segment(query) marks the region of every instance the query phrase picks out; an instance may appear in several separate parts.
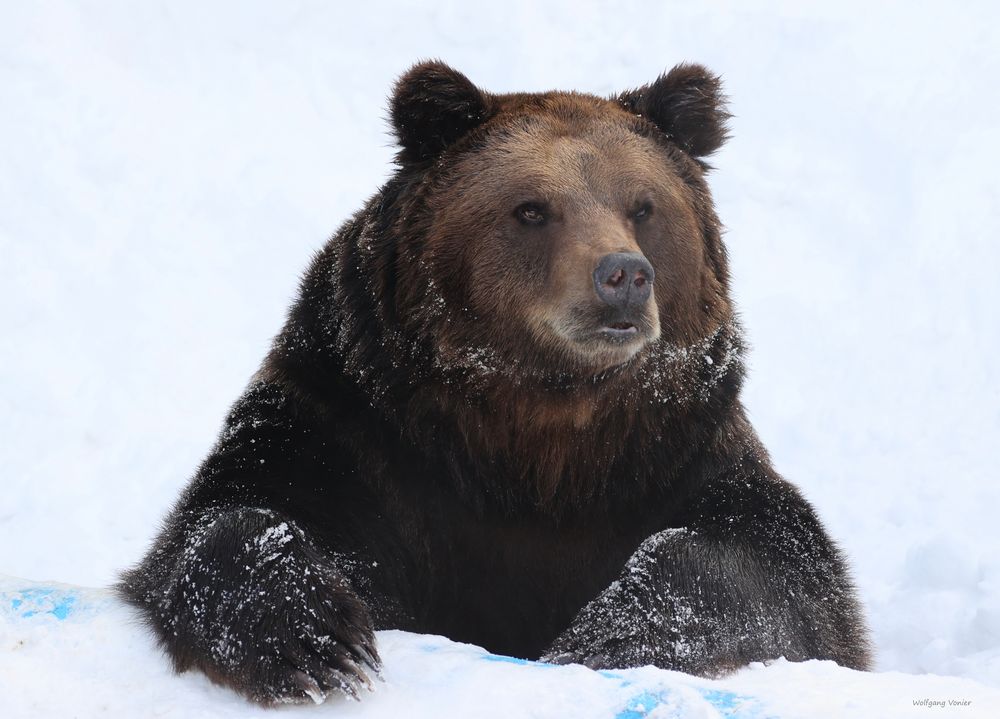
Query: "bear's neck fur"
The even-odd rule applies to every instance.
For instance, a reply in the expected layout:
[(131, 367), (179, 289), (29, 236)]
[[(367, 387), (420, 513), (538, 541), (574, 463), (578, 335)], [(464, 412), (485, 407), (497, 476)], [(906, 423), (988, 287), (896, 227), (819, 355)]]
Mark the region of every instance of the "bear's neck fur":
[(726, 416), (739, 410), (738, 393), (743, 371), (738, 329), (730, 324), (694, 347), (679, 349), (658, 345), (651, 348), (644, 362), (601, 377), (572, 384), (553, 385), (542, 382), (513, 383), (504, 372), (492, 377), (475, 376), (475, 382), (430, 384), (414, 393), (407, 404), (402, 427), (418, 446), (439, 448), (441, 457), (468, 457), (460, 479), (476, 481), (513, 512), (531, 505), (547, 513), (579, 512), (596, 503), (606, 507), (612, 501), (624, 506), (650, 498), (650, 494), (670, 488), (677, 495), (685, 467), (704, 449)]

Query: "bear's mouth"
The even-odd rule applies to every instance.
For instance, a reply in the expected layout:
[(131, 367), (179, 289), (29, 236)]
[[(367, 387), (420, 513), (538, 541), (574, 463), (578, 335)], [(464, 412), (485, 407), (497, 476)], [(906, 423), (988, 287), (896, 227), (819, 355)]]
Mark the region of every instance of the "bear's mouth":
[(608, 337), (616, 339), (623, 339), (639, 333), (638, 327), (633, 323), (625, 321), (618, 321), (603, 327), (600, 331)]
[(632, 317), (605, 318), (579, 333), (575, 338), (577, 349), (587, 356), (589, 362), (600, 366), (602, 370), (628, 362), (647, 345), (658, 338), (658, 329), (651, 319), (644, 316)]
[(609, 350), (616, 352), (626, 352), (630, 354), (636, 351), (650, 339), (649, 329), (643, 322), (623, 320), (598, 324), (596, 331), (591, 330), (592, 334), (586, 338), (581, 338), (585, 344), (589, 344), (597, 352)]
[(645, 342), (653, 332), (650, 320), (643, 313), (629, 312), (604, 312), (602, 316), (595, 317), (593, 322), (580, 338), (586, 341), (596, 342), (600, 345), (624, 345), (639, 344)]
[(651, 320), (645, 316), (622, 316), (602, 317), (588, 326), (579, 327), (573, 338), (579, 349), (595, 358), (599, 358), (601, 362), (608, 361), (615, 363), (627, 361), (644, 346), (657, 338), (659, 334)]
[(657, 340), (660, 336), (658, 313), (655, 304), (649, 303), (642, 311), (618, 312), (606, 307), (587, 306), (568, 308), (561, 313), (547, 316), (540, 322), (546, 339), (557, 338), (561, 350), (572, 355), (577, 363), (592, 370), (601, 371), (628, 362), (646, 346)]

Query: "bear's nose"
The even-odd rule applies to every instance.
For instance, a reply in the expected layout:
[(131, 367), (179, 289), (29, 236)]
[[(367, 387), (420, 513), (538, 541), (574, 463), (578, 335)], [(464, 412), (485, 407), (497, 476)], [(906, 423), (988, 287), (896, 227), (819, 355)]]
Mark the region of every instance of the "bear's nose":
[(653, 268), (643, 255), (636, 253), (619, 253), (607, 254), (601, 259), (593, 274), (596, 291), (602, 301), (614, 307), (622, 309), (643, 303), (649, 298), (655, 274)]

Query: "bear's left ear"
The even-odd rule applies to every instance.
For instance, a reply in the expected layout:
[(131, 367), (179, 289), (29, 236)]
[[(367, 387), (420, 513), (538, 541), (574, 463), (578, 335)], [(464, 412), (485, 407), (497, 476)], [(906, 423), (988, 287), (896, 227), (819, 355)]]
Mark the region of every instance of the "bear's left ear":
[(713, 154), (728, 138), (726, 121), (732, 116), (726, 111), (726, 100), (722, 92), (720, 78), (698, 64), (679, 64), (651, 84), (621, 94), (618, 100), (624, 108), (651, 121), (692, 157), (698, 158)]
[(399, 155), (400, 162), (418, 162), (433, 158), (489, 117), (491, 104), (488, 95), (480, 90), (463, 74), (440, 61), (428, 61), (414, 66), (397, 81), (391, 101), (391, 120), (401, 148)]

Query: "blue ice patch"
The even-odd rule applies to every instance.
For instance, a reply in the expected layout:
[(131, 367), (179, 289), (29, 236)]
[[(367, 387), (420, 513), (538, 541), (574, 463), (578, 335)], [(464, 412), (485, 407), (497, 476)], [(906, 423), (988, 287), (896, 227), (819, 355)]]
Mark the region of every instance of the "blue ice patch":
[(728, 719), (775, 719), (770, 715), (762, 714), (757, 701), (750, 697), (726, 690), (697, 688), (702, 697), (707, 701), (724, 717)]
[(664, 702), (666, 697), (665, 693), (656, 694), (647, 691), (643, 691), (630, 699), (624, 708), (615, 715), (615, 719), (642, 719), (647, 716), (650, 712)]
[[(758, 703), (750, 697), (724, 690), (708, 689), (695, 687), (701, 698), (707, 702), (725, 719), (775, 719), (768, 715), (762, 714)], [(660, 708), (672, 698), (675, 698), (669, 690), (658, 690), (654, 691), (643, 691), (630, 699), (624, 708), (615, 715), (615, 719), (643, 719), (656, 709)]]
[[(609, 670), (596, 670), (596, 674), (615, 683), (619, 688), (636, 692), (628, 700), (623, 707), (614, 714), (614, 719), (646, 719), (657, 709), (660, 717), (666, 709), (668, 716), (681, 716), (698, 700), (659, 685), (645, 689), (633, 678), (627, 677), (619, 671)], [(724, 719), (776, 719), (771, 715), (763, 713), (759, 702), (751, 697), (726, 690), (691, 686), (704, 703), (711, 705)], [(482, 653), (478, 658), (492, 662), (552, 669), (563, 666), (490, 653)], [(420, 647), (423, 652), (433, 653), (441, 649), (439, 645), (426, 644)]]
[(60, 620), (64, 620), (68, 617), (77, 601), (77, 597), (71, 593), (54, 589), (26, 589), (17, 592), (15, 596), (10, 600), (13, 613), (22, 618), (28, 618), (39, 615), (51, 615)]
[(489, 654), (485, 654), (480, 657), (488, 661), (510, 663), (520, 665), (526, 665), (549, 669), (559, 665), (550, 664), (503, 655)]
[(503, 662), (521, 665), (528, 665), (534, 663), (527, 660), (503, 655), (485, 654), (481, 657), (488, 661), (499, 662)]

